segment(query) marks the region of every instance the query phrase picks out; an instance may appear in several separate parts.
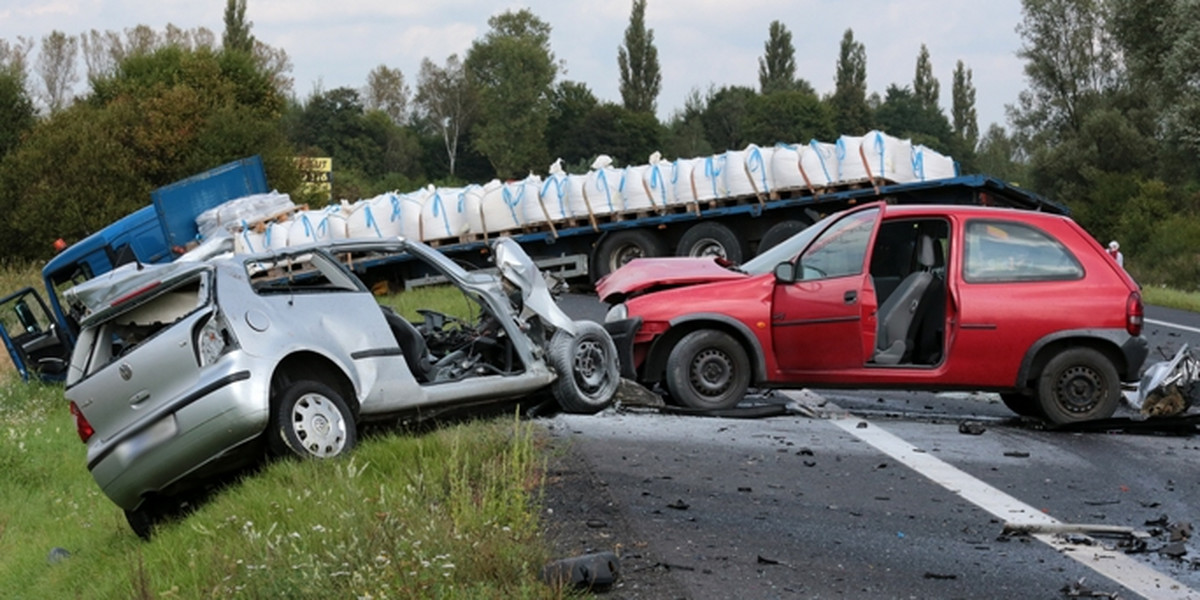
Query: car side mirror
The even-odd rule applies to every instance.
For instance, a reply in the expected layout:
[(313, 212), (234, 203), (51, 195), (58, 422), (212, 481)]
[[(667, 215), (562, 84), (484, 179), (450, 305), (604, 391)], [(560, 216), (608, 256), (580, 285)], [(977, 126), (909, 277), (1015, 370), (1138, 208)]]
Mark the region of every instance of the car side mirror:
[(795, 282), (795, 266), (789, 262), (783, 262), (776, 265), (774, 272), (775, 279), (777, 283), (785, 283), (789, 284)]
[(36, 318), (33, 314), (25, 300), (20, 300), (15, 304), (14, 309), (21, 324), (27, 333), (36, 333), (40, 332), (40, 328)]

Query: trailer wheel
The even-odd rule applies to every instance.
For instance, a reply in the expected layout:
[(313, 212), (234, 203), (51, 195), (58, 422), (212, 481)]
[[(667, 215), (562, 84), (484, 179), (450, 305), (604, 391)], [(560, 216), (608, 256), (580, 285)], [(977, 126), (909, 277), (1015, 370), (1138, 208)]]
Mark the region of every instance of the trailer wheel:
[(594, 282), (614, 271), (635, 258), (661, 257), (667, 254), (666, 243), (652, 232), (639, 229), (632, 229), (615, 232), (605, 237), (597, 247), (590, 267)]
[(744, 243), (730, 228), (720, 223), (706, 222), (700, 222), (689, 228), (682, 236), (676, 249), (676, 255), (696, 257), (715, 256), (723, 258), (733, 263), (741, 263), (747, 254)]
[(757, 253), (760, 254), (780, 243), (808, 227), (809, 224), (799, 220), (786, 220), (775, 224), (766, 231), (760, 241), (757, 248)]

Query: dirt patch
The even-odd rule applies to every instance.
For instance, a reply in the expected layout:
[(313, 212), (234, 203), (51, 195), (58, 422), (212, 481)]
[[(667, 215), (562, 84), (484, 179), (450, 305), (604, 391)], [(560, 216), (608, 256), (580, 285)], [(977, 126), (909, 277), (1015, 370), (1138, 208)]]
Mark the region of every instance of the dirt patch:
[[(611, 589), (598, 595), (608, 598), (656, 600), (672, 600), (687, 597), (682, 587), (674, 580), (675, 575), (649, 551), (646, 538), (631, 527), (621, 507), (613, 501), (606, 482), (597, 477), (591, 463), (571, 442), (573, 432), (565, 430), (561, 422), (548, 420), (543, 422), (548, 432), (547, 463), (543, 519), (545, 533), (558, 559), (606, 551), (616, 552), (620, 559), (620, 578)], [(619, 402), (630, 404), (643, 404), (654, 401), (645, 396), (643, 390), (623, 385), (619, 394)]]

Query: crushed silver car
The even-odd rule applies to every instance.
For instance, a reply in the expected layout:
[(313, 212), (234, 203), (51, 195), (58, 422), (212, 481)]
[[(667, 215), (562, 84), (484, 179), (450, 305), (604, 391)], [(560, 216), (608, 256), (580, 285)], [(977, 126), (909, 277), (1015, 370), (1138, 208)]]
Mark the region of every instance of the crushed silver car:
[[(616, 349), (608, 333), (597, 323), (573, 320), (558, 307), (542, 274), (517, 243), (502, 237), (491, 246), (498, 273), (468, 272), (429, 246), (399, 238), (391, 240), (345, 240), (273, 253), (233, 255), (154, 266), (127, 265), (111, 275), (69, 290), (65, 295), (75, 310), (83, 312), (79, 341), (70, 362), (65, 391), (79, 435), (87, 445), (87, 467), (106, 495), (125, 511), (131, 527), (144, 538), (178, 498), (219, 474), (270, 454), (321, 458), (342, 455), (356, 444), (358, 425), (366, 421), (401, 418), (546, 393), (570, 413), (596, 413), (612, 403), (619, 381)], [(390, 260), (422, 260), (430, 275), (458, 287), (475, 318), (467, 319), (422, 309), (423, 322), (412, 323), (379, 302), (358, 274)]]

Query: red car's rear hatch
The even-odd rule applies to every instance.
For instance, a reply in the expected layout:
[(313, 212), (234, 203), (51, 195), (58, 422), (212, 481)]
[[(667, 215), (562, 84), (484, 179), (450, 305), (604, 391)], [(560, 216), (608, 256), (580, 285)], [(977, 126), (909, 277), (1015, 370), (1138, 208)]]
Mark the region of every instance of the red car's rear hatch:
[(710, 257), (672, 257), (668, 258), (642, 258), (633, 260), (597, 282), (595, 291), (601, 300), (608, 303), (618, 303), (629, 297), (657, 290), (711, 282), (747, 278), (746, 274), (720, 265), (717, 259)]

